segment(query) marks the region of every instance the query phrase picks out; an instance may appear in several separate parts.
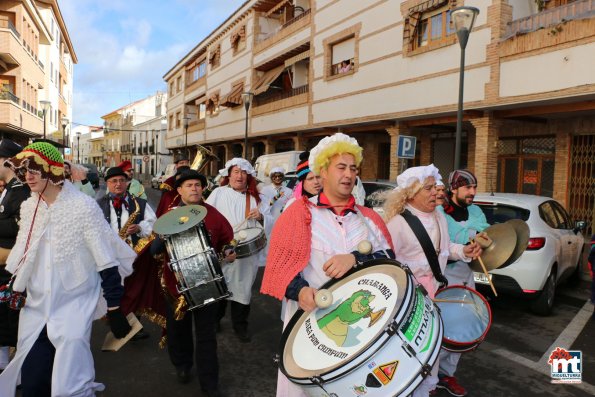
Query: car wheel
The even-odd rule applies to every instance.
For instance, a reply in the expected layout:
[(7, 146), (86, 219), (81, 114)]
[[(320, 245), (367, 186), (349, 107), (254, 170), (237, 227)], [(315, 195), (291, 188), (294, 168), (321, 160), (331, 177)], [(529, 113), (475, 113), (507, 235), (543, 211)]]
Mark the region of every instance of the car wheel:
[(535, 313), (541, 315), (546, 316), (550, 314), (553, 307), (555, 295), (556, 286), (557, 282), (556, 279), (556, 273), (555, 268), (552, 268), (549, 276), (547, 279), (543, 289), (535, 300), (531, 302), (531, 310)]

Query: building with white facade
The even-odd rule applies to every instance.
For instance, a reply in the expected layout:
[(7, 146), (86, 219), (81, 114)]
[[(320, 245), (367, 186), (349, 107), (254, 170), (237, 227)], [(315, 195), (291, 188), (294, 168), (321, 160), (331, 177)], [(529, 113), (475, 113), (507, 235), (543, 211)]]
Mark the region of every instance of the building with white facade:
[(72, 118), (73, 71), (77, 58), (64, 21), (56, 0), (5, 0), (0, 3), (0, 134), (25, 144), (32, 138), (45, 136), (60, 142), (68, 142), (63, 126), (67, 129)]
[[(324, 0), (248, 0), (164, 74), (169, 96), (167, 107), (167, 147), (173, 149), (200, 144), (209, 147), (221, 160), (216, 170), (227, 159), (242, 153), (246, 118), (241, 92), (251, 92), (255, 95), (248, 114), (248, 156), (252, 160), (263, 153), (310, 149), (325, 135), (341, 130), (357, 138), (364, 148), (365, 158), (361, 171), (362, 179), (395, 178), (402, 166), (436, 163), (445, 178), (453, 167), (460, 56), (460, 48), (450, 20), (450, 11), (459, 6), (474, 6), (480, 10), (466, 50), (462, 153), (462, 166), (472, 169), (479, 178), (479, 189), (536, 194), (555, 197), (569, 209), (575, 219), (588, 220), (590, 231), (595, 222), (595, 74), (595, 3), (590, 0), (535, 2), (531, 0), (428, 0), (382, 1)], [(417, 137), (415, 159), (401, 161), (396, 155), (400, 135)], [(184, 118), (190, 121), (184, 129)]]

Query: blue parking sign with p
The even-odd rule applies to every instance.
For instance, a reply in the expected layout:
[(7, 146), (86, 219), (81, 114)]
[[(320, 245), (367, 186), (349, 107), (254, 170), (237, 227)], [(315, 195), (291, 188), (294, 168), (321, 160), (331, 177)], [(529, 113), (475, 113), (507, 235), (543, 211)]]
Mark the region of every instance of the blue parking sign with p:
[(398, 139), (397, 156), (399, 158), (407, 158), (412, 159), (415, 157), (416, 145), (416, 137), (412, 136), (399, 135)]

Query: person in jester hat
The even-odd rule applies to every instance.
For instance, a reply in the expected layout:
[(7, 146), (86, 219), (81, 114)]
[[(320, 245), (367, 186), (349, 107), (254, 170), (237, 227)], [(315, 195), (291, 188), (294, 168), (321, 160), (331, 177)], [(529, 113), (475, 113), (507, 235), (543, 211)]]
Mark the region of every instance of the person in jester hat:
[(119, 307), (123, 291), (122, 279), (132, 272), (132, 263), (136, 254), (109, 226), (95, 200), (81, 192), (64, 178), (64, 161), (56, 148), (46, 142), (36, 142), (24, 148), (22, 152), (4, 162), (14, 171), (18, 179), (28, 185), (33, 195), (22, 204), (20, 229), (14, 246), (7, 260), (6, 270), (13, 275), (8, 289), (3, 289), (0, 301), (14, 309), (21, 309), (16, 355), (0, 376), (0, 396), (13, 397), (20, 377), (23, 397), (76, 396), (94, 396), (96, 391), (101, 391), (106, 387), (95, 381), (95, 371), (90, 345), (91, 322), (107, 313), (111, 330), (118, 339), (126, 336), (131, 328)]

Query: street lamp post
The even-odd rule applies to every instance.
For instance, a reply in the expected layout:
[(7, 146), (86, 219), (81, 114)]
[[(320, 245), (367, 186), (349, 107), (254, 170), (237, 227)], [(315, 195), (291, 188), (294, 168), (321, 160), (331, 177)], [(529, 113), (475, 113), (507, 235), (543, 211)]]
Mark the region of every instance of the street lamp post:
[(248, 154), (248, 115), (254, 95), (254, 93), (250, 92), (243, 92), (241, 95), (244, 104), (245, 110), (245, 125), (244, 148), (244, 158), (249, 161)]
[(42, 109), (43, 117), (43, 137), (45, 140), (46, 136), (46, 115), (48, 110), (49, 110), (51, 103), (50, 101), (46, 100), (41, 100), (39, 101)]
[(63, 133), (63, 140), (62, 142), (64, 147), (62, 148), (62, 152), (63, 156), (65, 155), (66, 141), (66, 136), (65, 132), (69, 122), (69, 119), (65, 117), (64, 116), (61, 120), (61, 122)]
[(186, 117), (183, 118), (183, 124), (185, 132), (185, 149), (188, 157), (189, 159), (190, 155), (188, 147), (188, 130), (189, 122), (190, 118), (186, 116)]
[(80, 164), (80, 140), (81, 132), (79, 131), (76, 132), (77, 140), (77, 163)]
[(479, 8), (463, 6), (456, 8), (451, 11), (451, 19), (454, 24), (461, 49), (458, 104), (457, 113), (454, 168), (455, 170), (460, 168), (461, 146), (463, 107), (464, 78), (465, 56), (465, 51), (469, 36), (474, 24), (476, 18), (479, 13)]

